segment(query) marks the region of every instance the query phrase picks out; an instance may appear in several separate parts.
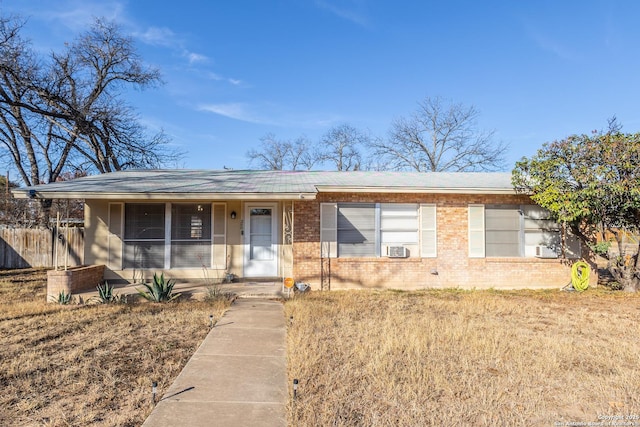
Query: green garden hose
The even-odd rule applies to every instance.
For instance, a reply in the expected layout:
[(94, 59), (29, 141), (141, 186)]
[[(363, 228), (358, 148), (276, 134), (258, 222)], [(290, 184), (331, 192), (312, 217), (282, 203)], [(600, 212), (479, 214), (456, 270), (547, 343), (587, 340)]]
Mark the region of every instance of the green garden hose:
[(582, 292), (587, 289), (589, 285), (590, 267), (586, 262), (582, 261), (578, 261), (572, 265), (572, 272), (571, 276), (573, 288), (577, 291)]

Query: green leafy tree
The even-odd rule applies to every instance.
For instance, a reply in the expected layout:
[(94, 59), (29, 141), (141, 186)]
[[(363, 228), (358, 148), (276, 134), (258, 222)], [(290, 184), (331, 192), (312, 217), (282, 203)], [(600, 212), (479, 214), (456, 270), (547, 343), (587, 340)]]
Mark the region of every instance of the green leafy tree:
[[(608, 268), (615, 279), (628, 291), (638, 291), (640, 287), (640, 258), (637, 251), (628, 251), (623, 243), (623, 236), (637, 233), (640, 229), (640, 133), (632, 134), (622, 133), (614, 117), (609, 124), (609, 130), (605, 132), (595, 132), (591, 135), (574, 135), (562, 140), (546, 143), (532, 158), (524, 158), (516, 164), (512, 177), (513, 184), (518, 191), (530, 194), (534, 201), (551, 212), (555, 220), (567, 225), (577, 236), (597, 253), (608, 260)], [(612, 235), (617, 250), (608, 251), (610, 243), (603, 243), (602, 237)]]

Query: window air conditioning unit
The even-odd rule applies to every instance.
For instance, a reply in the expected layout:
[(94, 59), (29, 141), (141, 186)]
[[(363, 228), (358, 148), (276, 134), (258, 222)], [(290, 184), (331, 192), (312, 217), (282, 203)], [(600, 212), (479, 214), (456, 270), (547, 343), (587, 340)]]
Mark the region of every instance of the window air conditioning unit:
[(404, 258), (408, 257), (408, 252), (406, 247), (402, 246), (388, 246), (387, 249), (387, 256), (390, 258)]
[(554, 249), (544, 246), (536, 246), (535, 249), (535, 256), (538, 258), (558, 258), (558, 255)]

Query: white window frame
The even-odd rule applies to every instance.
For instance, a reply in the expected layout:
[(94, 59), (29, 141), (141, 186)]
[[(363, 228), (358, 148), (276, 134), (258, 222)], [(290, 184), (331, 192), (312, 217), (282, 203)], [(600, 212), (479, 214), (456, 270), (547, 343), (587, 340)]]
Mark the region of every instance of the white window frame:
[[(141, 239), (125, 239), (126, 215), (126, 205), (138, 205), (151, 204), (164, 206), (164, 236), (163, 243), (164, 251), (163, 266), (148, 268), (153, 269), (159, 268), (166, 269), (192, 269), (197, 267), (171, 266), (172, 237), (172, 208), (174, 204), (179, 205), (183, 204), (192, 205), (202, 204), (210, 207), (210, 222), (211, 232), (210, 239), (202, 239), (208, 242), (211, 248), (210, 264), (207, 268), (225, 269), (227, 265), (227, 216), (227, 204), (223, 202), (206, 202), (188, 201), (175, 203), (163, 202), (136, 202), (125, 202), (109, 203), (108, 214), (108, 260), (111, 269), (120, 270), (140, 269), (139, 267), (125, 266), (129, 261), (125, 259), (127, 243)], [(216, 212), (221, 208), (222, 227), (215, 223)], [(115, 244), (118, 240), (122, 243), (118, 250), (119, 254), (115, 250)], [(118, 219), (111, 217), (117, 214), (118, 206), (120, 211)], [(161, 240), (155, 238), (155, 243)], [(119, 227), (114, 226), (119, 222)], [(216, 250), (222, 247), (221, 251)], [(119, 259), (115, 262), (118, 255)]]
[[(338, 258), (374, 258), (380, 256), (380, 221), (379, 204), (367, 202), (357, 203), (338, 203), (336, 224), (337, 226)], [(372, 224), (367, 223), (372, 228), (360, 229), (355, 226), (349, 230), (354, 230), (358, 233), (367, 233), (361, 236), (370, 238), (366, 244), (357, 244), (350, 246), (350, 242), (341, 241), (340, 214), (342, 209), (343, 215), (350, 211), (352, 212), (359, 210), (364, 211), (366, 220), (372, 219)], [(344, 250), (341, 254), (341, 244), (346, 245), (346, 248), (353, 249), (355, 253), (361, 248), (368, 250), (372, 250), (373, 253), (363, 254), (364, 255), (354, 254), (344, 255)], [(349, 218), (345, 216), (350, 223), (353, 219), (361, 220), (361, 216), (355, 215)], [(350, 236), (347, 234), (342, 234), (343, 239)], [(343, 228), (343, 232), (348, 231)]]
[[(420, 223), (419, 205), (412, 203), (379, 203), (380, 223), (379, 231), (381, 245), (386, 245), (390, 246), (410, 244), (413, 245), (418, 245), (420, 241), (419, 237)], [(388, 239), (393, 235), (401, 237), (411, 235), (409, 238), (402, 238)], [(400, 220), (400, 224), (388, 225), (383, 224), (386, 223), (396, 222)]]
[[(213, 258), (213, 205), (210, 203), (204, 203), (185, 201), (186, 202), (171, 203), (167, 203), (167, 211), (166, 218), (168, 216), (166, 236), (168, 236), (167, 250), (168, 256), (165, 252), (165, 265), (172, 269), (212, 268)], [(173, 208), (177, 206), (197, 206), (201, 205), (209, 207), (209, 238), (197, 239), (173, 238)], [(210, 253), (208, 259), (208, 264), (203, 264), (196, 266), (173, 265), (172, 256), (175, 242), (177, 247), (181, 243), (188, 243), (193, 242), (208, 243)]]
[[(533, 258), (535, 256), (531, 250), (531, 246), (541, 246), (541, 244), (527, 245), (527, 234), (539, 234), (544, 235), (544, 232), (550, 233), (555, 232), (559, 233), (558, 240), (562, 241), (561, 236), (562, 230), (557, 224), (549, 223), (547, 227), (541, 228), (531, 227), (532, 223), (536, 223), (542, 221), (551, 221), (545, 218), (529, 218), (525, 215), (527, 211), (535, 211), (528, 206), (538, 206), (534, 204), (512, 205), (518, 208), (521, 214), (520, 220), (519, 237), (519, 255), (507, 256), (486, 256), (486, 224), (485, 217), (487, 209), (491, 209), (492, 205), (476, 204), (470, 204), (468, 207), (468, 220), (469, 258)], [(581, 248), (579, 242), (575, 243), (575, 238), (572, 238), (570, 234), (566, 233), (564, 241), (564, 248), (555, 248), (560, 258), (561, 254), (561, 250), (564, 249), (565, 256), (569, 255), (569, 258), (579, 258), (581, 253)], [(568, 245), (574, 246), (573, 248)]]
[[(134, 269), (148, 269), (165, 268), (168, 264), (168, 253), (171, 249), (167, 245), (167, 239), (170, 244), (170, 227), (170, 208), (169, 204), (160, 202), (161, 203), (148, 202), (150, 203), (133, 202), (129, 203), (125, 203), (122, 212), (123, 247), (122, 262), (122, 270)], [(126, 235), (127, 219), (126, 211), (127, 205), (131, 206), (136, 205), (162, 205), (164, 210), (164, 223), (163, 238), (152, 239), (132, 238), (128, 238)], [(127, 252), (127, 245), (135, 241), (147, 241), (156, 243), (163, 242), (163, 267), (144, 267), (134, 266), (127, 266), (128, 262), (132, 261), (126, 258)], [(169, 211), (169, 216), (167, 219), (167, 208)]]
[[(375, 233), (375, 254), (361, 257), (351, 256), (342, 258), (372, 258), (386, 256), (382, 248), (388, 246), (395, 246), (410, 245), (416, 247), (420, 253), (418, 257), (437, 257), (437, 231), (436, 204), (398, 203), (362, 203), (372, 205), (371, 209), (374, 209)], [(337, 218), (340, 205), (348, 206), (350, 204), (357, 205), (358, 203), (320, 203), (320, 250), (322, 258), (341, 258), (338, 248), (338, 235)], [(383, 210), (398, 208), (403, 206), (415, 211), (415, 226), (395, 228), (383, 230)], [(398, 241), (388, 242), (383, 240), (383, 235), (385, 231), (393, 233), (395, 231), (401, 233), (414, 232), (416, 237), (403, 242)], [(430, 238), (432, 250), (425, 252), (424, 248), (429, 247), (423, 240), (427, 232), (431, 234)], [(432, 220), (430, 224), (424, 217), (425, 211)]]

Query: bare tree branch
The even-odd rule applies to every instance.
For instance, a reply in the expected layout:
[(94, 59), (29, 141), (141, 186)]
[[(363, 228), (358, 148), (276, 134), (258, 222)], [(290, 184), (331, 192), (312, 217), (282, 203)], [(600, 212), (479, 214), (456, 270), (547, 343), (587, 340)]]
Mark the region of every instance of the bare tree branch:
[(325, 133), (320, 142), (322, 149), (321, 157), (322, 161), (329, 162), (338, 171), (342, 171), (359, 170), (363, 169), (363, 159), (362, 150), (371, 143), (369, 136), (359, 131), (354, 127), (346, 123), (334, 127)]
[(260, 169), (275, 170), (309, 170), (318, 162), (319, 156), (312, 150), (310, 141), (304, 136), (300, 136), (295, 141), (277, 139), (273, 133), (267, 133), (260, 140), (260, 149), (250, 149), (246, 154), (250, 165), (257, 165)]
[(14, 17), (0, 17), (0, 152), (9, 154), (0, 157), (8, 166), (16, 169), (26, 186), (55, 181), (65, 173), (71, 173), (78, 167), (84, 171), (101, 173), (130, 168), (160, 167), (179, 158), (182, 154), (169, 148), (167, 137), (162, 131), (155, 135), (149, 135), (130, 106), (122, 99), (121, 91), (131, 88), (142, 89), (160, 84), (160, 75), (157, 69), (145, 66), (135, 49), (132, 39), (123, 35), (120, 28), (113, 23), (98, 18), (92, 27), (60, 52), (53, 52), (49, 58), (36, 55), (27, 41), (20, 38), (20, 30), (25, 23)]
[(419, 105), (418, 110), (409, 118), (399, 118), (393, 122), (387, 141), (378, 141), (373, 143), (377, 154), (387, 160), (391, 169), (425, 171), (484, 171), (499, 170), (504, 167), (504, 155), (507, 148), (505, 144), (493, 142), (494, 132), (479, 130), (477, 124), (479, 113), (473, 106), (467, 107), (461, 104), (447, 104), (440, 98), (425, 98)]

